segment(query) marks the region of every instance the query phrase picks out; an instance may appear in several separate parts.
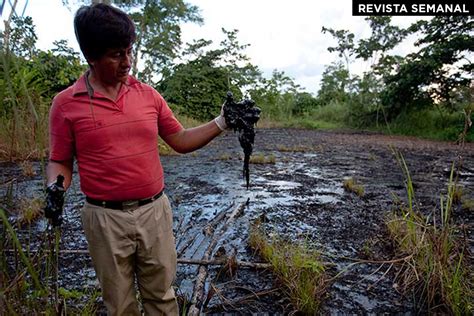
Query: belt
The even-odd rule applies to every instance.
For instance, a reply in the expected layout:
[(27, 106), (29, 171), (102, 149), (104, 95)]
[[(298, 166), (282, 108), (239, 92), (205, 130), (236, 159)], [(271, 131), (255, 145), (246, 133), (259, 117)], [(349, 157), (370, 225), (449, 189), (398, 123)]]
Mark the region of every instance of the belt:
[(163, 189), (162, 191), (150, 198), (140, 200), (118, 201), (108, 201), (98, 200), (88, 197), (86, 197), (86, 201), (91, 204), (93, 205), (100, 206), (106, 208), (120, 210), (137, 206), (137, 207), (145, 205), (150, 203), (156, 200), (162, 196), (164, 192)]

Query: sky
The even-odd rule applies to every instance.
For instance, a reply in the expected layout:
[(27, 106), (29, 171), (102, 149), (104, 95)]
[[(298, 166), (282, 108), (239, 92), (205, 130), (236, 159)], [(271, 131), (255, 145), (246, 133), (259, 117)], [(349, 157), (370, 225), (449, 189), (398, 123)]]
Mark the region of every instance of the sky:
[[(352, 0), (188, 0), (187, 2), (200, 8), (200, 13), (204, 20), (204, 25), (182, 24), (182, 42), (190, 42), (194, 39), (204, 38), (217, 44), (224, 39), (221, 28), (239, 30), (238, 39), (241, 44), (250, 44), (245, 53), (250, 59), (251, 63), (259, 67), (266, 77), (270, 77), (273, 70), (283, 71), (308, 92), (316, 93), (325, 67), (338, 59), (337, 54), (328, 52), (327, 48), (336, 44), (332, 36), (321, 32), (323, 26), (335, 29), (346, 29), (356, 34), (356, 39), (370, 35), (370, 27), (363, 17), (352, 17)], [(53, 40), (67, 39), (70, 46), (79, 52), (79, 48), (74, 36), (73, 25), (73, 17), (78, 5), (76, 0), (69, 0), (69, 8), (64, 6), (61, 0), (18, 0), (17, 13), (32, 16), (38, 37), (37, 47), (44, 50), (52, 48)], [(394, 24), (406, 27), (417, 19), (413, 17), (393, 17)], [(369, 64), (358, 62), (351, 66), (351, 71), (359, 74), (368, 69)], [(404, 55), (413, 50), (413, 45), (409, 42), (397, 49), (397, 53)], [(1, 18), (5, 20), (9, 12), (7, 3)]]

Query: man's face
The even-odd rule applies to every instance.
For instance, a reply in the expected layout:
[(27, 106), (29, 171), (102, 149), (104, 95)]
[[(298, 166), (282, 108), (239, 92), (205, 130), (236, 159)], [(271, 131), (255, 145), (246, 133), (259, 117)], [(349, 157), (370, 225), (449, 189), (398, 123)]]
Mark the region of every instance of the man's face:
[(132, 59), (132, 48), (131, 44), (128, 48), (110, 49), (100, 58), (96, 60), (91, 62), (95, 72), (99, 77), (101, 81), (106, 84), (116, 84), (122, 82), (122, 83), (126, 82), (127, 77), (131, 67)]

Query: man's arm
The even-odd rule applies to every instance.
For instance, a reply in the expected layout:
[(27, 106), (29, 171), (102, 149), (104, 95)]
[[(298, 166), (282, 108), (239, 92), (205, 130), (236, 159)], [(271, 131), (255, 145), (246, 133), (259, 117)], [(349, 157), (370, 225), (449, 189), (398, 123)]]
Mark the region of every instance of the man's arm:
[(184, 129), (176, 133), (163, 137), (164, 141), (174, 150), (179, 153), (188, 153), (198, 149), (204, 146), (217, 136), (222, 132), (214, 120), (194, 128)]
[(48, 164), (46, 172), (47, 174), (47, 178), (48, 184), (52, 183), (56, 181), (58, 175), (60, 174), (64, 176), (64, 189), (67, 189), (70, 185), (72, 177), (73, 165), (73, 159), (69, 160), (61, 161), (56, 161), (50, 160)]

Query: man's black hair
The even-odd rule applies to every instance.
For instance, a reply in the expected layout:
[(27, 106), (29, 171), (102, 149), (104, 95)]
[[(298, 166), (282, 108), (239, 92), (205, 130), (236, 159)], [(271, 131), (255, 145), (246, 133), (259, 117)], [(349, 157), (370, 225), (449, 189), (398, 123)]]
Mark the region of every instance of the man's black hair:
[(129, 47), (135, 40), (136, 36), (134, 22), (122, 11), (109, 5), (100, 3), (95, 5), (81, 7), (76, 13), (74, 21), (75, 34), (81, 49), (86, 59), (91, 60), (95, 60), (100, 58), (105, 54), (108, 49), (117, 49)]

